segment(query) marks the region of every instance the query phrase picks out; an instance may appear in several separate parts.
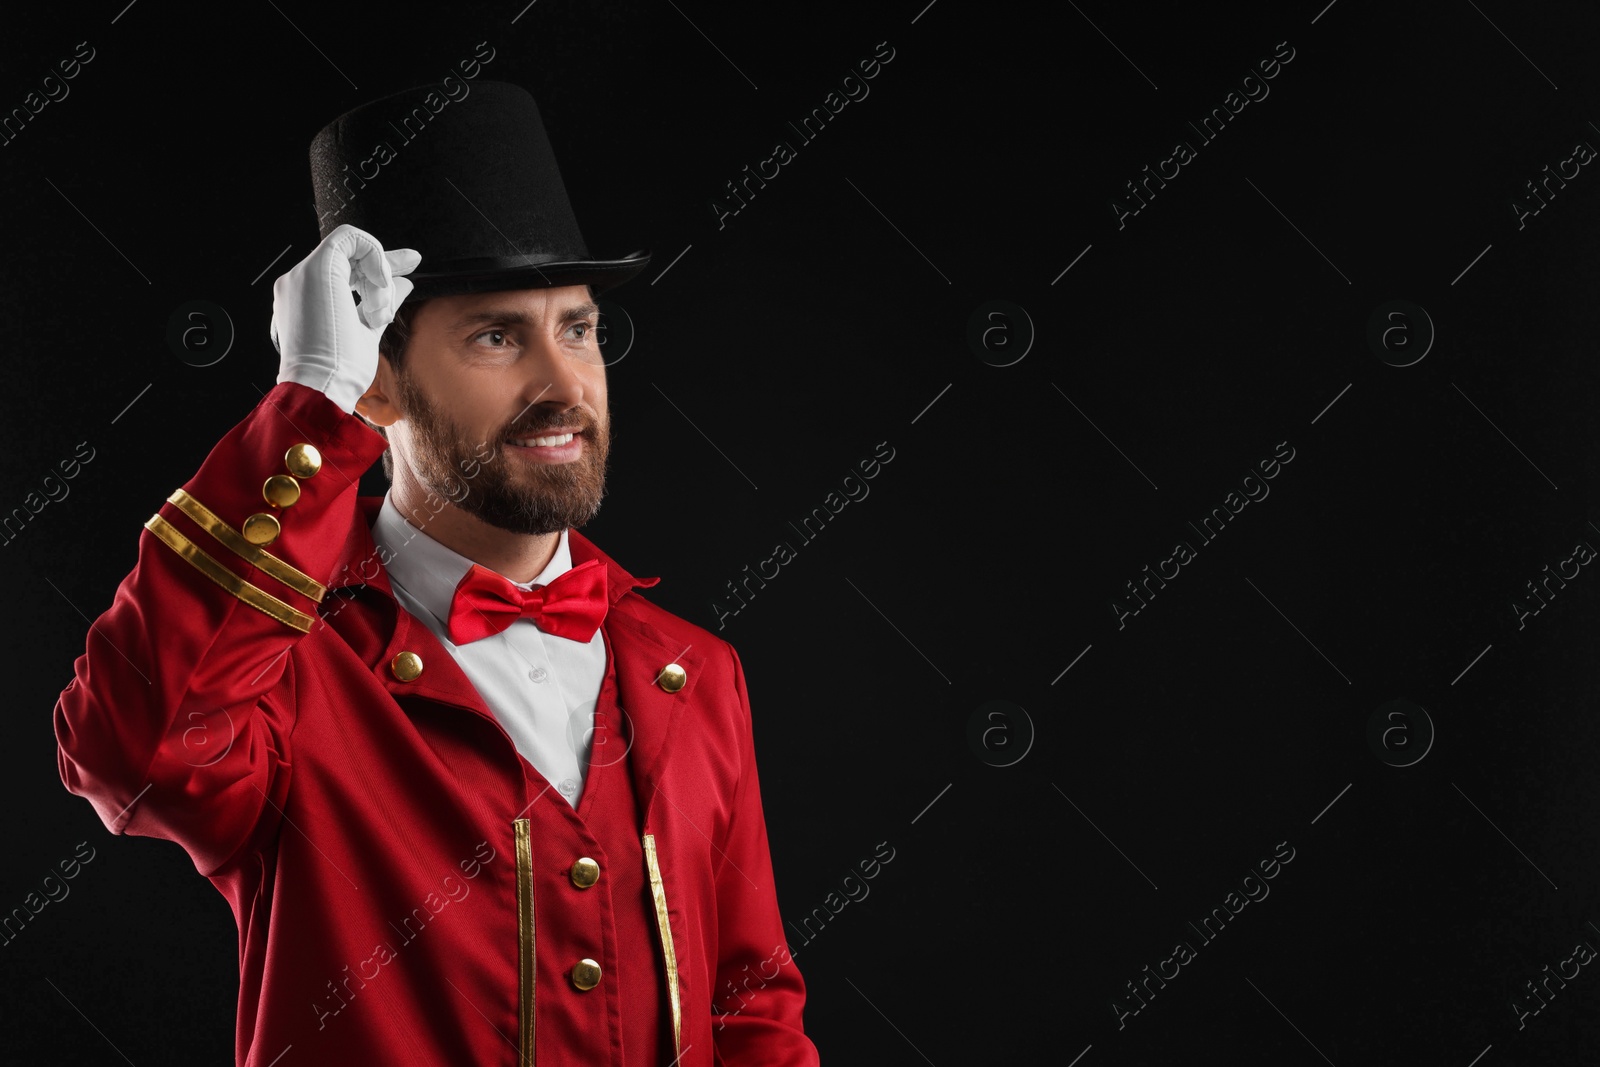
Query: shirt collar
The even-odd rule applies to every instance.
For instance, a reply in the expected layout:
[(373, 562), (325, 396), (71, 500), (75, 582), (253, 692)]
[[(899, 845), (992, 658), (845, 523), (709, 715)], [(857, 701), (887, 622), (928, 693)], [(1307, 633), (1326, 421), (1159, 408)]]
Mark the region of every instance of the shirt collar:
[[(387, 559), (386, 567), (390, 581), (443, 622), (448, 619), (456, 587), (475, 562), (437, 541), (405, 519), (386, 493), (371, 530), (374, 543)], [(565, 527), (560, 533), (554, 554), (545, 568), (530, 582), (513, 584), (524, 590), (548, 583), (573, 567), (568, 531)]]

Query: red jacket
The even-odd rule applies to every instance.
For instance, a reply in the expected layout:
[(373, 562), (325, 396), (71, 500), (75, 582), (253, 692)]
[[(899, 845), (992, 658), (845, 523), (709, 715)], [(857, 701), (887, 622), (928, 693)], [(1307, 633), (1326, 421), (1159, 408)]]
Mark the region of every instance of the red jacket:
[[(622, 1064), (613, 977), (648, 953), (655, 963), (662, 1016), (671, 1018), (660, 1062), (798, 1067), (819, 1062), (802, 1026), (804, 983), (788, 952), (774, 889), (744, 674), (732, 646), (633, 592), (657, 579), (636, 579), (575, 531), (568, 535), (574, 564), (596, 557), (606, 564), (611, 601), (605, 624), (617, 702), (626, 714), (642, 871), (629, 872), (639, 899), (614, 899), (606, 874), (583, 892), (567, 846), (543, 839), (539, 815), (567, 805), (520, 754), (446, 648), (396, 601), (368, 528), (380, 498), (358, 498), (358, 479), (384, 451), (384, 438), (313, 389), (280, 383), (212, 451), (196, 474), (145, 525), (136, 566), (93, 627), (54, 713), (61, 775), (68, 789), (89, 799), (110, 831), (174, 839), (230, 902), (240, 929), (241, 985), (236, 1049), (239, 1065), (298, 1064)], [(276, 474), (273, 489), (299, 499), (268, 504), (263, 484)], [(599, 964), (599, 975), (575, 976), (580, 958)]]

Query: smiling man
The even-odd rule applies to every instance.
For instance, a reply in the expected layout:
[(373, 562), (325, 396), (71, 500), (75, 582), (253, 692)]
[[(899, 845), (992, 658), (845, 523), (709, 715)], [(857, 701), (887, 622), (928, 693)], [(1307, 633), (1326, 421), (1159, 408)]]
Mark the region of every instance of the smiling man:
[[(323, 240), (275, 284), (272, 335), (281, 357), (277, 384), (144, 526), (137, 565), (93, 628), (54, 714), (63, 782), (91, 802), (110, 830), (175, 840), (232, 905), (240, 933), (239, 1065), (405, 1063), (815, 1066), (818, 1052), (803, 1032), (804, 983), (788, 952), (773, 881), (744, 672), (732, 646), (641, 596), (657, 579), (635, 577), (578, 532), (601, 507), (611, 434), (595, 297), (639, 273), (649, 256), (591, 259), (582, 240), (532, 97), (517, 86), (484, 81), (470, 100), (440, 116), (367, 187), (332, 186), (387, 127), (437, 94), (423, 86), (340, 115), (311, 144)], [(381, 455), (392, 485), (384, 497), (359, 497), (358, 480)]]

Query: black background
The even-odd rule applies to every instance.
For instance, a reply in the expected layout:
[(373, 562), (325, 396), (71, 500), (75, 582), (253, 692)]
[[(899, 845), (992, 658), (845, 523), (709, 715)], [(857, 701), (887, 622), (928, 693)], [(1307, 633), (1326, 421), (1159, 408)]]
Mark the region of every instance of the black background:
[[(422, 9), (278, 2), (235, 6), (114, 1), (6, 17), (0, 110), (14, 107), (85, 40), (95, 58), (0, 154), (5, 224), (6, 459), (0, 511), (18, 507), (82, 441), (95, 451), (70, 488), (1, 545), (10, 614), (0, 912), (16, 907), (81, 840), (97, 851), (61, 899), (0, 948), (7, 1062), (223, 1063), (232, 1055), (237, 936), (226, 904), (173, 843), (113, 836), (58, 779), (50, 710), (96, 617), (135, 561), (140, 525), (275, 381), (270, 283), (317, 243), (306, 147), (320, 125), (360, 101), (442, 77), (485, 40), (496, 54), (480, 76), (520, 82), (536, 93), (592, 252), (654, 251), (652, 267), (610, 297), (635, 323), (635, 346), (609, 370), (615, 440), (609, 497), (587, 534), (635, 574), (663, 576), (650, 598), (735, 643), (748, 673), (781, 908), (797, 923), (884, 841), (895, 858), (795, 956), (808, 982), (807, 1028), (828, 1063), (1544, 1064), (1589, 1061), (1600, 1046), (1600, 979), (1589, 965), (1519, 1030), (1521, 985), (1600, 936), (1592, 565), (1520, 627), (1512, 602), (1583, 540), (1597, 546), (1592, 408), (1600, 175), (1592, 162), (1520, 226), (1511, 202), (1582, 141), (1600, 147), (1599, 13), (1590, 5), (1308, 3), (1215, 6), (969, 4), (461, 3)], [(165, 343), (168, 316), (190, 299), (224, 306), (239, 334), (220, 363), (191, 367)], [(1373, 711), (1397, 698), (1425, 707), (1436, 735), (1420, 762), (1391, 767), (1367, 741)], [(1295, 456), (1212, 544), (1187, 530), (1286, 440)], [(1295, 856), (1211, 945), (1188, 931), (1283, 841)], [(809, 145), (788, 130), (882, 41), (894, 57)], [(883, 441), (895, 457), (811, 544), (788, 531)], [(1188, 130), (1282, 42), (1294, 56), (1211, 144)], [(1420, 362), (1392, 367), (1367, 341), (1368, 317), (1393, 299), (1425, 307), (1437, 337), (1414, 317), (1400, 323)], [(798, 155), (721, 229), (709, 202), (782, 138)], [(1182, 138), (1197, 156), (1120, 229), (1110, 201)], [(1121, 628), (1110, 602), (1182, 538), (1198, 556)], [(719, 630), (715, 600), (783, 539), (799, 554)], [(1198, 955), (1138, 1015), (1124, 987), (1182, 938)], [(974, 310), (997, 298), (1024, 308), (1032, 326), (1006, 319), (986, 363), (966, 341)], [(987, 742), (971, 744), (968, 723), (990, 699), (1022, 707)], [(1414, 759), (1426, 730), (1414, 713), (1391, 747)]]

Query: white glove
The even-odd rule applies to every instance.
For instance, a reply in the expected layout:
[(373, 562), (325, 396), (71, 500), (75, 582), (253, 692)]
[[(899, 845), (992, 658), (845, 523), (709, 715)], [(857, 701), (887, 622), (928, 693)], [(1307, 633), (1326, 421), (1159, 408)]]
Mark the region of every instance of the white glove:
[[(297, 382), (322, 392), (345, 412), (353, 415), (356, 401), (372, 386), (377, 374), (380, 336), (414, 286), (402, 275), (414, 270), (422, 258), (416, 250), (406, 248), (385, 252), (374, 236), (346, 223), (335, 228), (305, 259), (274, 281), (271, 338), (280, 355), (278, 382)], [(360, 293), (359, 308), (350, 293)]]

